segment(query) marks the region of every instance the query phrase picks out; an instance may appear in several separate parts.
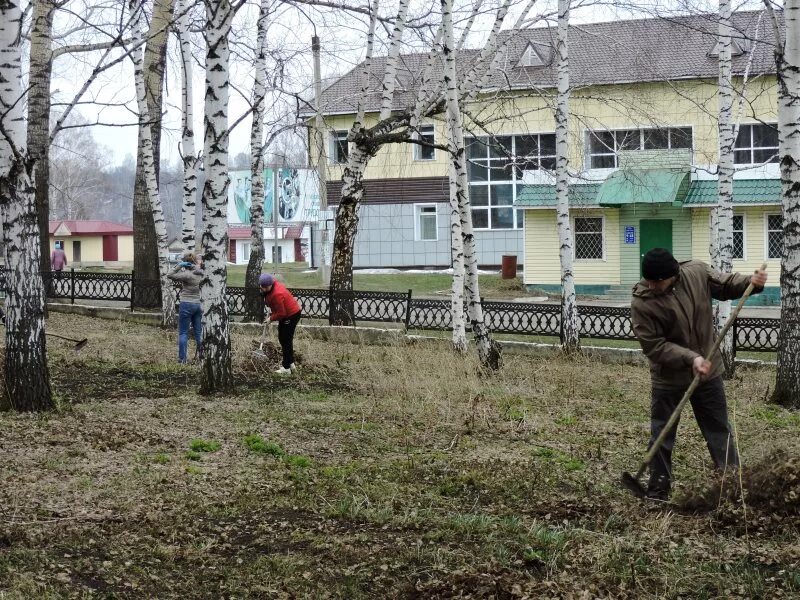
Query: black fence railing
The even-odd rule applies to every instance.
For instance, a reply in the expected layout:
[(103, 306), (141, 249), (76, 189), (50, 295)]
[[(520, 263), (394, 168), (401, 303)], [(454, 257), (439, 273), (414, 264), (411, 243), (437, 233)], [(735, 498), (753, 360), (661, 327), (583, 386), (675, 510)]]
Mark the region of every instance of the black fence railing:
[[(452, 325), (451, 305), (448, 299), (412, 298), (412, 290), (403, 292), (348, 291), (336, 293), (337, 306), (348, 306), (354, 321), (403, 323), (407, 329), (430, 330), (450, 330)], [(118, 301), (129, 303), (131, 310), (135, 307), (159, 308), (161, 303), (159, 280), (134, 280), (133, 274), (117, 274), (70, 271), (44, 274), (49, 299)], [(531, 335), (561, 338), (561, 314), (559, 305), (500, 301), (482, 301), (485, 323), (494, 333)], [(579, 313), (581, 336), (587, 338), (619, 340), (634, 340), (628, 308), (593, 306), (581, 306)], [(738, 318), (734, 325), (735, 350), (753, 352), (773, 352), (777, 349), (780, 318)], [(230, 316), (261, 319), (265, 312), (259, 291), (233, 286), (226, 289)], [(334, 299), (333, 292), (325, 289), (291, 288), (292, 292), (300, 303), (305, 317), (328, 320)], [(5, 290), (5, 270), (0, 269), (0, 292)]]

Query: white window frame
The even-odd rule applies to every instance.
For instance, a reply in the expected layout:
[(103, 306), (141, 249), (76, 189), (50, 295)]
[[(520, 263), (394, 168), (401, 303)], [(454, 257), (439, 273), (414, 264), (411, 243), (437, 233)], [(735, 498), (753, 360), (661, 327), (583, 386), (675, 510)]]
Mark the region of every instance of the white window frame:
[[(333, 165), (343, 165), (347, 163), (347, 156), (344, 161), (339, 161), (337, 156), (338, 144), (341, 135), (344, 134), (346, 141), (346, 137), (349, 133), (348, 130), (331, 130), (329, 138), (329, 163)], [(349, 142), (347, 142), (347, 151), (349, 157), (350, 147)]]
[[(742, 257), (740, 258), (732, 256), (732, 260), (747, 260), (747, 219), (745, 214), (743, 213), (738, 214), (734, 213), (732, 218), (738, 217), (742, 217)], [(733, 229), (733, 218), (731, 223), (732, 233), (732, 240), (733, 238), (733, 234), (736, 230)], [(732, 249), (733, 252), (733, 246)]]
[[(434, 203), (424, 203), (422, 204), (414, 204), (415, 239), (417, 241), (438, 241), (438, 206)], [(421, 219), (423, 215), (429, 216), (433, 216), (435, 221), (435, 237), (432, 239), (423, 239), (422, 234), (422, 226)], [(433, 212), (427, 212), (423, 213), (423, 208), (434, 208)]]
[[(412, 146), (412, 157), (413, 161), (429, 162), (436, 160), (436, 148), (424, 147), (419, 144), (413, 143)], [(429, 133), (433, 138), (431, 143), (436, 143), (436, 129), (434, 124), (420, 124), (417, 131), (413, 132), (412, 139), (419, 140), (420, 136), (424, 136)], [(429, 149), (433, 152), (432, 157), (428, 158), (421, 157), (421, 151)]]
[[(750, 146), (744, 148), (736, 147), (736, 141), (734, 138), (734, 146), (732, 147), (734, 164), (740, 166), (745, 165), (757, 165), (764, 164), (763, 162), (736, 162), (736, 152), (749, 151), (751, 161), (753, 158), (753, 152), (757, 150), (770, 150), (774, 147), (753, 147), (752, 142), (753, 138), (751, 129), (750, 142)], [(743, 127), (768, 126), (777, 129), (777, 123), (768, 123), (743, 123), (739, 125), (740, 129)], [(779, 161), (779, 155), (780, 145), (775, 147), (775, 155), (777, 155)], [(765, 163), (768, 164), (776, 164), (774, 163)]]
[(251, 254), (251, 241), (242, 241), (241, 248), (241, 261), (248, 262)]
[[(573, 235), (573, 260), (577, 262), (586, 263), (592, 263), (607, 262), (607, 247), (606, 224), (606, 217), (602, 214), (598, 215), (591, 215), (571, 216), (571, 223)], [(574, 222), (578, 219), (601, 219), (601, 236), (602, 258), (579, 258), (576, 256), (577, 248), (577, 229)]]
[[(584, 136), (585, 143), (584, 152), (585, 156), (584, 165), (586, 169), (615, 169), (619, 168), (619, 151), (617, 144), (616, 135), (614, 139), (615, 147), (613, 151), (606, 152), (592, 153), (591, 148), (592, 135), (598, 133), (609, 133), (616, 134), (617, 132), (638, 130), (639, 136), (639, 150), (644, 150), (645, 136), (645, 132), (661, 129), (671, 130), (684, 129), (689, 129), (691, 132), (691, 147), (687, 149), (694, 155), (694, 126), (689, 124), (683, 125), (675, 125), (671, 124), (664, 127), (623, 127), (611, 129), (584, 129)], [(613, 156), (614, 160), (614, 167), (592, 167), (592, 156)], [(668, 134), (668, 149), (672, 149), (672, 135)]]
[[(780, 260), (782, 256), (772, 257), (769, 256), (769, 233), (772, 231), (779, 231), (769, 229), (769, 216), (776, 216), (782, 218), (782, 213), (764, 213), (764, 256), (766, 260)], [(779, 230), (783, 233), (783, 229)]]
[[(504, 158), (490, 157), (490, 152), (487, 145), (486, 155), (481, 158), (467, 158), (467, 164), (471, 161), (479, 161), (486, 166), (488, 181), (472, 181), (468, 179), (468, 186), (479, 186), (488, 188), (489, 196), (489, 203), (485, 206), (470, 206), (473, 212), (481, 210), (486, 211), (489, 227), (474, 227), (475, 231), (517, 231), (524, 228), (524, 210), (515, 208), (518, 186), (522, 184), (522, 179), (517, 177), (517, 163), (526, 158), (532, 158), (539, 162), (544, 158), (555, 158), (555, 155), (541, 154), (541, 136), (556, 136), (554, 131), (543, 131), (541, 132), (507, 133), (496, 133), (494, 137), (508, 137), (512, 139), (511, 145), (512, 169), (512, 177), (508, 180), (493, 181), (491, 175), (492, 163), (504, 160)], [(491, 208), (511, 207), (513, 212), (514, 226), (510, 228), (492, 228)], [(506, 185), (512, 185), (512, 201), (510, 205), (491, 205), (491, 188), (493, 184)], [(518, 155), (516, 138), (526, 136), (537, 136), (537, 155)], [(494, 136), (470, 136), (484, 141), (488, 144), (489, 139)]]

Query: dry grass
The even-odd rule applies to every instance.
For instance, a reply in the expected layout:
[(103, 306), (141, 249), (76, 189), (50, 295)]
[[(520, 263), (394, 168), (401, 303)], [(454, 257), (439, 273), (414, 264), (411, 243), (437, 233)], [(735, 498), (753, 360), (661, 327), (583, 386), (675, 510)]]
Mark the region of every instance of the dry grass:
[[(197, 367), (175, 365), (176, 334), (142, 326), (54, 314), (49, 325), (55, 332), (88, 334), (91, 343), (80, 355), (51, 342), (53, 380), (60, 407), (56, 413), (39, 416), (0, 413), (0, 597), (253, 597), (736, 598), (797, 597), (800, 593), (797, 461), (800, 417), (763, 403), (770, 372), (743, 370), (728, 386), (745, 464), (746, 512), (738, 500), (707, 486), (713, 481), (704, 444), (693, 419), (684, 418), (675, 457), (680, 503), (668, 508), (641, 504), (616, 485), (621, 472), (637, 466), (647, 437), (648, 375), (642, 367), (604, 365), (583, 359), (509, 357), (499, 375), (482, 377), (473, 357), (455, 357), (441, 344), (367, 346), (313, 341), (300, 329), (296, 343), (302, 358), (300, 376), (282, 379), (269, 373), (276, 365), (252, 356), (256, 336), (233, 336), (237, 390), (228, 397), (199, 398)], [(764, 485), (781, 474), (780, 494)], [(756, 470), (768, 456), (772, 470)]]

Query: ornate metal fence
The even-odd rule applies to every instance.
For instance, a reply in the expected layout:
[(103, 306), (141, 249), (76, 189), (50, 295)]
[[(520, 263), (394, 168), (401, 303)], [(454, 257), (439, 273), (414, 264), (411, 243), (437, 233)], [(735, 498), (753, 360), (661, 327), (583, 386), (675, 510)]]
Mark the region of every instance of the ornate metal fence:
[[(337, 302), (351, 307), (354, 321), (403, 323), (407, 329), (435, 330), (450, 330), (452, 323), (450, 301), (443, 299), (412, 298), (412, 290), (405, 293), (365, 291), (338, 292)], [(49, 298), (80, 299), (129, 302), (131, 306), (159, 307), (161, 302), (159, 280), (134, 280), (133, 274), (117, 274), (72, 271), (47, 273), (43, 276)], [(561, 337), (561, 318), (559, 305), (496, 301), (482, 301), (486, 325), (495, 333)], [(629, 308), (582, 306), (579, 312), (581, 336), (589, 338), (623, 340), (633, 340)], [(753, 352), (773, 352), (777, 349), (780, 318), (738, 318), (734, 327), (735, 350)], [(230, 316), (261, 318), (264, 310), (259, 291), (229, 286), (227, 299)], [(328, 319), (334, 297), (330, 290), (292, 288), (292, 292), (300, 303), (304, 314), (309, 318)], [(6, 272), (0, 268), (0, 293), (6, 290)]]

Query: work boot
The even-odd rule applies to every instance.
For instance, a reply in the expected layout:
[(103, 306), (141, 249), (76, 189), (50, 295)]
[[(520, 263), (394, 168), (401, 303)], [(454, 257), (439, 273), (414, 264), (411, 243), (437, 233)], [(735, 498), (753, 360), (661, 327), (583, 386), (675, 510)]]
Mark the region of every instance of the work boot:
[(665, 475), (661, 475), (651, 474), (646, 492), (646, 497), (650, 499), (662, 501), (668, 501), (670, 494), (670, 479)]

